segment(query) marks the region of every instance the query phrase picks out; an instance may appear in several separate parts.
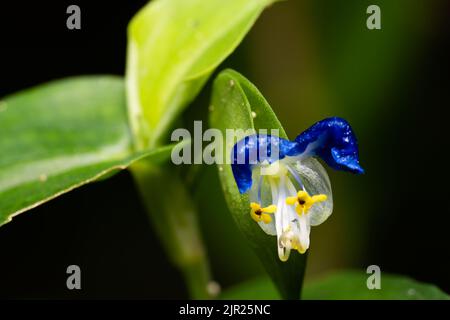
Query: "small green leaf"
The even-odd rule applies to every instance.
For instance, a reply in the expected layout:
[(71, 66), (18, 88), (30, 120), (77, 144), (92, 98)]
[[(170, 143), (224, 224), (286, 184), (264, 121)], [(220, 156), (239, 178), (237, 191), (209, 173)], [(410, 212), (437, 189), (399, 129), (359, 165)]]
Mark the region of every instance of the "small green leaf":
[(215, 67), (233, 51), (248, 31), (264, 8), (275, 0), (188, 0), (157, 0), (150, 3), (133, 18), (128, 28), (127, 83), (128, 104), (133, 132), (138, 139), (137, 144), (139, 148), (152, 147), (158, 144), (175, 118), (190, 101), (196, 96)]
[[(306, 255), (301, 255), (297, 253), (293, 253), (287, 262), (281, 262), (278, 256), (276, 237), (265, 234), (260, 228), (250, 217), (248, 196), (240, 194), (235, 182), (230, 165), (220, 165), (219, 170), (219, 175), (229, 208), (237, 224), (248, 240), (249, 244), (255, 251), (283, 297), (290, 299), (299, 299), (306, 262)], [(214, 82), (212, 98), (210, 119), (211, 127), (220, 129), (225, 137), (225, 129), (268, 129), (278, 129), (281, 137), (286, 137), (284, 130), (267, 102), (255, 86), (241, 75), (231, 70), (227, 70), (220, 73)], [(246, 135), (243, 133), (233, 141), (226, 141), (225, 158), (230, 157), (231, 150), (236, 140)]]
[(43, 203), (73, 189), (127, 167), (135, 160), (148, 156), (155, 161), (162, 161), (170, 156), (171, 146), (152, 151), (136, 153), (133, 149), (133, 144), (128, 122), (123, 79), (111, 76), (91, 76), (72, 78), (53, 82), (17, 93), (0, 100), (0, 225), (7, 223), (16, 215)]
[[(304, 299), (311, 300), (449, 300), (450, 296), (442, 291), (434, 285), (420, 282), (404, 276), (384, 273), (381, 274), (381, 289), (377, 289), (369, 290), (366, 283), (369, 275), (362, 271), (344, 271), (330, 274), (322, 279), (311, 283), (307, 282), (304, 288), (303, 293)], [(273, 285), (268, 278), (257, 278), (228, 289), (221, 296), (222, 299), (280, 299)]]

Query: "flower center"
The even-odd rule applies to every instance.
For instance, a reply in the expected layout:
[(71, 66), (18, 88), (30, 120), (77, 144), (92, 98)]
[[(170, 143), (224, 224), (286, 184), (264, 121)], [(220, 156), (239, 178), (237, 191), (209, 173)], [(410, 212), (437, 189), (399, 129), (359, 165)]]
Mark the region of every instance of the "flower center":
[[(315, 208), (317, 202), (321, 202), (326, 200), (327, 196), (323, 194), (310, 195), (305, 187), (296, 167), (287, 163), (280, 161), (268, 165), (266, 163), (261, 169), (259, 177), (255, 175), (255, 181), (259, 181), (253, 187), (250, 193), (250, 213), (251, 217), (254, 221), (258, 222), (260, 227), (268, 234), (277, 236), (279, 257), (281, 261), (286, 261), (289, 257), (291, 251), (294, 250), (302, 254), (309, 248), (309, 240), (311, 221), (314, 216), (309, 212), (315, 212), (321, 208)], [(310, 210), (314, 207), (313, 211)]]

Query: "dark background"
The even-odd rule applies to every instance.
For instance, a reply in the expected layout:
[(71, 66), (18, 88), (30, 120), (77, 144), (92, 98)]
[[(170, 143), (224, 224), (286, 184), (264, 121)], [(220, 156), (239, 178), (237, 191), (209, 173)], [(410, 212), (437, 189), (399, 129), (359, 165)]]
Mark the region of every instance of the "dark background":
[[(367, 38), (374, 35), (365, 29), (365, 1), (290, 1), (277, 4), (265, 12), (238, 50), (219, 68), (234, 67), (250, 78), (268, 98), (290, 135), (294, 136), (321, 117), (333, 114), (346, 117), (354, 127), (360, 141), (362, 163), (368, 173), (363, 178), (330, 172), (337, 204), (333, 218), (312, 233), (317, 249), (311, 250), (307, 278), (345, 267), (364, 268), (371, 264), (378, 264), (383, 271), (405, 274), (419, 280), (433, 283), (450, 293), (450, 258), (448, 234), (450, 215), (448, 200), (448, 147), (449, 65), (450, 7), (448, 1), (407, 1), (391, 10), (386, 1), (386, 12), (381, 1), (383, 28), (374, 39), (375, 45), (356, 43), (345, 27), (349, 22), (345, 17), (357, 11), (361, 14), (360, 28)], [(181, 276), (168, 262), (150, 226), (129, 174), (123, 171), (110, 179), (83, 187), (21, 215), (0, 229), (0, 298), (184, 298), (186, 294)], [(92, 1), (1, 2), (0, 7), (0, 97), (53, 79), (82, 74), (125, 74), (126, 24), (146, 1)], [(224, 287), (263, 272), (226, 212), (211, 212), (211, 206), (200, 202), (201, 221), (215, 276)], [(210, 193), (216, 202), (223, 202), (214, 168), (203, 168), (193, 187), (193, 196), (199, 198), (204, 191)], [(66, 266), (76, 264), (82, 268), (82, 291), (66, 290)], [(81, 6), (82, 30), (66, 29), (66, 9), (71, 3)], [(210, 94), (207, 87), (197, 100), (195, 112), (200, 116)], [(292, 105), (303, 104), (306, 111), (299, 110), (299, 118), (291, 117)], [(236, 244), (231, 247), (225, 240), (217, 240), (221, 235)], [(248, 259), (242, 265), (236, 267), (236, 258)], [(361, 70), (356, 67), (360, 60), (369, 68)], [(369, 82), (362, 90), (358, 85)], [(394, 33), (395, 28), (407, 31)], [(311, 74), (320, 76), (304, 78)]]

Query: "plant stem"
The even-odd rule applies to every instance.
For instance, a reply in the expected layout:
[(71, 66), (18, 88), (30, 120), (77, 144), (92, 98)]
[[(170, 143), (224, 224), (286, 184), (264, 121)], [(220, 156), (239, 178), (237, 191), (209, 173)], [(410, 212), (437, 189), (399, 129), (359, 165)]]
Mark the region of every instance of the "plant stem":
[(207, 287), (211, 279), (209, 264), (204, 246), (200, 234), (197, 218), (197, 213), (186, 189), (176, 172), (169, 167), (158, 166), (142, 160), (132, 165), (131, 170), (142, 199), (155, 230), (171, 261), (182, 273), (191, 298), (196, 299), (208, 299), (213, 298)]

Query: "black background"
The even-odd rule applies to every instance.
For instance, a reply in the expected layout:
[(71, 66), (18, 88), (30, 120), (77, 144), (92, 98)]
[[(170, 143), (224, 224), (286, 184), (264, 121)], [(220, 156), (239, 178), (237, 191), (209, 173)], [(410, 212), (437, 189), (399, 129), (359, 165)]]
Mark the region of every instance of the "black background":
[[(0, 228), (0, 298), (185, 298), (186, 293), (180, 276), (167, 261), (153, 234), (128, 173), (123, 171), (112, 179), (83, 187), (15, 218), (13, 222)], [(386, 186), (392, 199), (379, 199), (391, 203), (388, 210), (405, 212), (404, 217), (395, 216), (387, 229), (381, 220), (373, 229), (373, 241), (367, 253), (367, 262), (377, 261), (391, 271), (407, 274), (421, 280), (435, 283), (450, 293), (450, 267), (449, 240), (450, 212), (448, 204), (448, 126), (447, 109), (449, 105), (449, 29), (447, 24), (438, 33), (417, 68), (421, 80), (405, 88), (399, 99), (410, 108), (409, 122), (397, 123), (394, 135), (399, 138), (392, 141), (388, 157), (393, 163)], [(72, 75), (105, 73), (124, 75), (126, 40), (126, 25), (134, 14), (146, 1), (97, 1), (37, 1), (0, 3), (0, 96), (50, 80)], [(68, 291), (65, 285), (66, 277), (65, 268), (71, 264), (80, 264), (83, 274), (83, 291)], [(68, 30), (66, 26), (66, 7), (71, 4), (79, 4), (82, 12), (82, 30)], [(435, 92), (446, 92), (446, 100), (430, 102), (426, 99)], [(417, 241), (424, 241), (430, 245), (417, 251)], [(409, 257), (408, 270), (405, 270), (404, 256)], [(382, 242), (378, 241), (377, 233), (383, 233)], [(405, 163), (405, 154), (413, 160)], [(418, 170), (418, 164), (427, 167)], [(163, 278), (159, 274), (172, 275)], [(424, 210), (416, 210), (423, 205)]]
[[(128, 1), (115, 3), (101, 0), (91, 1), (29, 1), (3, 2), (0, 6), (0, 16), (1, 52), (2, 61), (1, 69), (2, 81), (0, 91), (2, 95), (53, 79), (71, 75), (98, 73), (110, 73), (124, 75), (124, 69), (126, 46), (126, 29), (129, 19), (148, 1)], [(77, 4), (81, 9), (81, 20), (82, 28), (78, 30), (68, 30), (66, 26), (67, 14), (67, 7), (72, 4)]]

